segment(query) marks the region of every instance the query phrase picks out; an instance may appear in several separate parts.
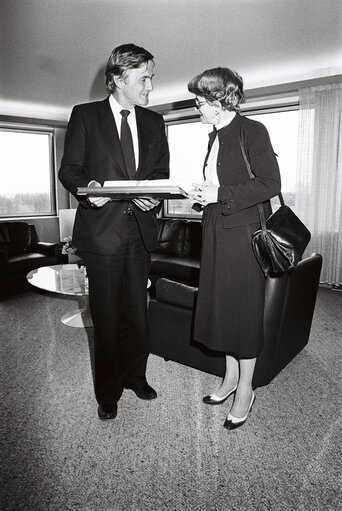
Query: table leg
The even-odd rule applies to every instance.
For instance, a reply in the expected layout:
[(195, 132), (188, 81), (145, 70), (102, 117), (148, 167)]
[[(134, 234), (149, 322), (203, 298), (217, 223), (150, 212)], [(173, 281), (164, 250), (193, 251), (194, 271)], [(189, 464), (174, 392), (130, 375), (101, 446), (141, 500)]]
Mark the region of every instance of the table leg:
[(62, 316), (61, 321), (64, 324), (71, 327), (81, 328), (84, 327), (92, 327), (93, 325), (89, 308), (89, 301), (88, 296), (83, 296), (84, 303), (84, 307), (68, 313)]

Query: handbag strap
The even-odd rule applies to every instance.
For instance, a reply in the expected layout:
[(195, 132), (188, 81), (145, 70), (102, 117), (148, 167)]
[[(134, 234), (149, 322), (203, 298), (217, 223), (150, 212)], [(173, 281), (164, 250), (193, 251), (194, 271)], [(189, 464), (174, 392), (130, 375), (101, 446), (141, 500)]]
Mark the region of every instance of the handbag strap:
[[(241, 151), (243, 156), (248, 173), (251, 179), (254, 179), (254, 175), (251, 169), (250, 163), (247, 156), (245, 148), (244, 136), (243, 131), (244, 130), (240, 129), (240, 137), (239, 139)], [(266, 220), (265, 215), (264, 208), (262, 203), (257, 203), (260, 220), (262, 230), (266, 231)], [(281, 191), (278, 195), (280, 202), (281, 206), (285, 205), (283, 197)]]

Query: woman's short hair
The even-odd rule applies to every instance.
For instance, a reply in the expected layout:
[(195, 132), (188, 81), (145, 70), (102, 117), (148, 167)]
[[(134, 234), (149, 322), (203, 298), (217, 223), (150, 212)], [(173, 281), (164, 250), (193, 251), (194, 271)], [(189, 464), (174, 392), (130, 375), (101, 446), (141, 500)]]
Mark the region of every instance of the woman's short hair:
[(216, 67), (218, 68), (209, 69), (194, 77), (188, 84), (188, 90), (197, 96), (203, 97), (210, 103), (217, 101), (221, 103), (222, 107), (227, 110), (234, 111), (239, 110), (239, 104), (244, 100), (243, 79), (236, 72), (228, 68), (222, 67)]
[(128, 44), (124, 44), (117, 47), (112, 51), (108, 60), (105, 73), (105, 82), (108, 93), (111, 94), (116, 88), (114, 77), (124, 77), (127, 70), (141, 67), (141, 66), (154, 58), (152, 54), (143, 48), (130, 43)]

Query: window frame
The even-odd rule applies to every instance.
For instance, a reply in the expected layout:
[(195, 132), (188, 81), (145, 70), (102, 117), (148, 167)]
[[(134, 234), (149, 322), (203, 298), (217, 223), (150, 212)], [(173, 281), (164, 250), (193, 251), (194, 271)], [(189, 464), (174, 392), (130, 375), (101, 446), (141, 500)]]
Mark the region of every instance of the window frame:
[(14, 123), (10, 122), (0, 121), (0, 131), (33, 134), (41, 134), (48, 135), (49, 166), (50, 184), (49, 194), (51, 206), (51, 210), (38, 213), (31, 212), (26, 214), (21, 213), (2, 215), (0, 212), (0, 221), (36, 218), (51, 217), (56, 217), (57, 213), (57, 204), (56, 167), (56, 135), (55, 128), (51, 126), (36, 125), (23, 122)]

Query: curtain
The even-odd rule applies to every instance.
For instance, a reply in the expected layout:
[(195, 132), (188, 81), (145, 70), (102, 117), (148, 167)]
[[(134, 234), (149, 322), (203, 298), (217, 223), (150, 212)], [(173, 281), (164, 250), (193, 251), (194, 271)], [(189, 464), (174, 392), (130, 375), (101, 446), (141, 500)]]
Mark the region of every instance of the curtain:
[(300, 89), (299, 98), (299, 119), (298, 150), (295, 204), (294, 208), (297, 214), (310, 230), (312, 237), (303, 257), (308, 256), (313, 252), (320, 253), (323, 257), (323, 264), (320, 281), (326, 283), (338, 286), (342, 284), (342, 140), (341, 124), (342, 118), (342, 83)]

